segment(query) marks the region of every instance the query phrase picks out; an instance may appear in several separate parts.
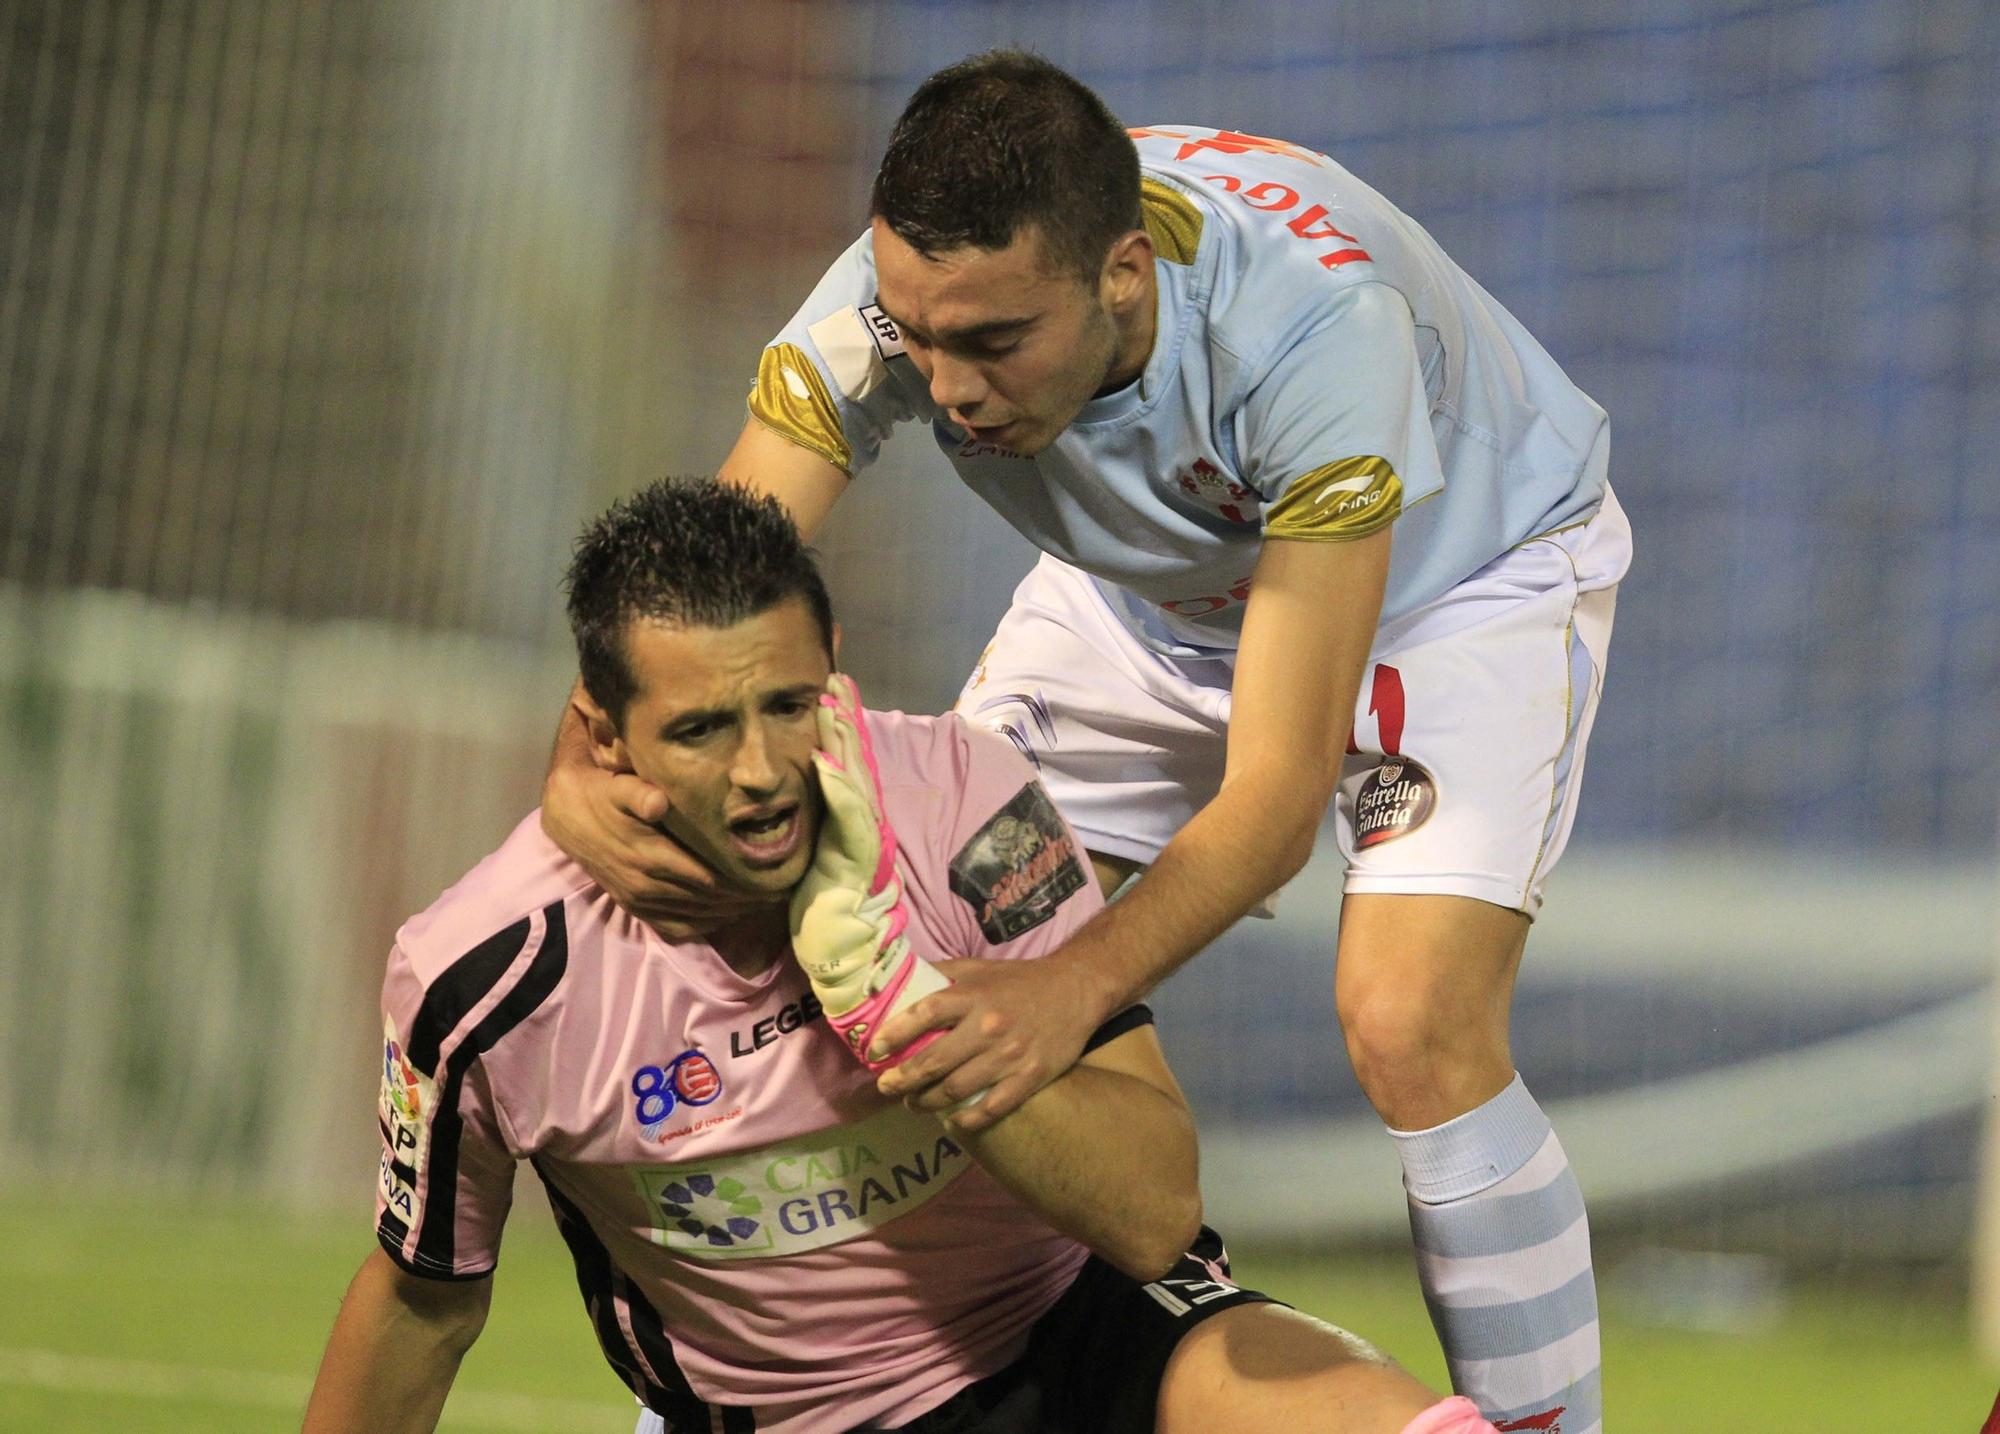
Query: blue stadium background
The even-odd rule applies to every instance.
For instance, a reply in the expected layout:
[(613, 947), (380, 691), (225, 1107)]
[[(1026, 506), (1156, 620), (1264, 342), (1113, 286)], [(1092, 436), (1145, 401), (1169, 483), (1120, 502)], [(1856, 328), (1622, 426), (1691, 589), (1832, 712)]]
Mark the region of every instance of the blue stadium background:
[[(865, 135), (881, 136), (920, 77), (976, 47), (1024, 40), (1092, 83), (1127, 123), (1208, 122), (1323, 148), (1408, 211), (1540, 338), (1613, 417), (1614, 477), (1641, 545), (1621, 606), (1609, 700), (1594, 738), (1582, 833), (1634, 839), (1800, 843), (1849, 851), (1990, 852), (2000, 807), (2000, 491), (1988, 456), (2000, 450), (2000, 42), (2000, 10), (1983, 3), (1235, 5), (1003, 5), (940, 2), (871, 6)], [(856, 168), (849, 214), (865, 213), (865, 164)]]

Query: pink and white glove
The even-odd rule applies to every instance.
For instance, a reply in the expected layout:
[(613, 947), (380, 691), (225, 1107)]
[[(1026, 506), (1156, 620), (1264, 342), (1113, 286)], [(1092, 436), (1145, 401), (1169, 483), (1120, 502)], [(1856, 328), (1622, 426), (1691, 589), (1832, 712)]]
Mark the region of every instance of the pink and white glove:
[(832, 1027), (870, 1070), (883, 1070), (918, 1052), (942, 1032), (931, 1032), (882, 1061), (869, 1060), (865, 1051), (873, 1034), (889, 1017), (950, 982), (912, 950), (907, 934), (909, 911), (902, 877), (896, 867), (897, 842), (882, 805), (879, 773), (855, 683), (842, 673), (831, 675), (817, 711), (819, 750), (813, 755), (824, 806), (812, 864), (790, 899), (792, 946)]

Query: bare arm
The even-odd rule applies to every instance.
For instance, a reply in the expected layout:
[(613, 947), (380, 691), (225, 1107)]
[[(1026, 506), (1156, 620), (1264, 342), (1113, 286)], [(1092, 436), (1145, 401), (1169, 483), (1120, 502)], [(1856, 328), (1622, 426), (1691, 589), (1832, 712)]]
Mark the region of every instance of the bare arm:
[[(635, 775), (606, 773), (594, 764), (578, 707), (580, 685), (563, 710), (542, 795), (542, 824), (547, 834), (626, 910), (648, 922), (669, 939), (683, 939), (705, 933), (743, 914), (747, 905), (719, 891), (713, 871), (657, 828), (668, 806), (663, 792)], [(780, 498), (808, 538), (817, 530), (848, 481), (847, 474), (816, 454), (798, 446), (752, 418), (719, 472), (722, 478)]]
[(748, 419), (732, 451), (719, 469), (719, 478), (778, 498), (788, 508), (802, 536), (812, 539), (850, 480), (849, 475), (822, 457), (792, 442), (753, 417)]
[(1197, 1147), (1192, 1119), (1150, 1025), (1122, 1034), (1092, 1052), (1008, 1117), (978, 1133), (956, 1132), (976, 1160), (1044, 1219), (1136, 1279), (1157, 1279), (1193, 1244), (1201, 1222)]
[(369, 1253), (349, 1287), (327, 1345), (305, 1416), (304, 1434), (427, 1434), (434, 1429), (463, 1355), (483, 1328), (491, 1293), (491, 1280), (445, 1281), (423, 1279), (405, 1272), (379, 1248)]
[(1349, 543), (1267, 540), (1253, 579), (1236, 668), (1224, 783), (1215, 798), (1197, 813), (1125, 895), (1091, 920), (1059, 951), (1041, 961), (991, 970), (928, 997), (880, 1028), (877, 1049), (900, 1050), (931, 1028), (953, 1029), (882, 1078), (882, 1089), (939, 1110), (985, 1088), (987, 1097), (953, 1119), (965, 1131), (998, 1119), (1069, 1064), (1094, 1026), (1137, 999), (1293, 876), (1304, 864), (1339, 776), (1345, 743), (1386, 580), (1391, 536), (1386, 529)]

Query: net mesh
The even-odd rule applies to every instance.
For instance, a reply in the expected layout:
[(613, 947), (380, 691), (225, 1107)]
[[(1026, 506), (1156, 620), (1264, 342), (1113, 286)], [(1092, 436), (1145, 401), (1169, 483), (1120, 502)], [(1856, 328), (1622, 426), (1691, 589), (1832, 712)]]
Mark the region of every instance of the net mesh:
[[(1400, 6), (930, 3), (677, 5), (27, 0), (0, 16), (0, 671), (6, 790), (0, 1140), (17, 1171), (129, 1160), (122, 1122), (80, 1138), (66, 1112), (119, 1108), (172, 1133), (152, 1158), (166, 1175), (315, 1193), (366, 1183), (369, 994), (389, 932), (526, 811), (568, 669), (556, 582), (580, 519), (654, 474), (711, 467), (735, 433), (757, 350), (861, 224), (871, 161), (909, 89), (928, 71), (983, 46), (1026, 41), (1091, 82), (1127, 121), (1216, 122), (1323, 147), (1421, 220), (1613, 414), (1613, 476), (1639, 539), (1574, 847), (1531, 948), (1517, 1041), (1524, 1070), (1579, 1132), (1685, 1108), (1715, 1071), (1779, 1110), (1854, 1105), (1859, 1077), (1827, 1085), (1829, 1052), (1868, 1072), (1904, 1053), (1984, 1075), (1996, 808), (2000, 800), (2000, 493), (1981, 460), (2000, 444), (1999, 10), (1981, 0)], [(1328, 973), (1335, 871), (1320, 863), (1287, 895), (1282, 920), (1233, 933), (1162, 996), (1170, 1042), (1246, 1223), (1311, 1233), (1342, 1200), (1393, 1227), (1393, 1170), (1292, 1201), (1278, 1161), (1353, 1147), (1357, 1171), (1387, 1158), (1336, 1048)], [(1912, 1260), (1959, 1259), (1970, 1215), (1976, 1077), (1777, 1159), (1744, 1135), (1735, 1161), (1675, 1179), (1608, 1135), (1589, 1157), (1654, 1183), (1593, 1205), (1669, 1237), (1868, 1246)], [(1031, 554), (915, 442), (897, 443), (843, 503), (823, 542), (857, 670), (874, 701), (932, 711), (948, 703)]]

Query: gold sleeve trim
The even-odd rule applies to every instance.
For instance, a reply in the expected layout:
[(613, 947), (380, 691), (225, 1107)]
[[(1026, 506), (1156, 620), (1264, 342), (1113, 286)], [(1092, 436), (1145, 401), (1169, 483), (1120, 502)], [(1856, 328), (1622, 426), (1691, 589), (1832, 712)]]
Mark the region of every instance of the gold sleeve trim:
[(852, 477), (853, 455), (841, 425), (838, 410), (818, 370), (800, 347), (784, 342), (765, 348), (748, 401), (750, 415), (792, 442), (820, 456)]
[(1319, 541), (1351, 541), (1374, 533), (1394, 521), (1401, 511), (1403, 485), (1387, 459), (1372, 455), (1346, 459), (1318, 468), (1290, 482), (1281, 498), (1265, 514), (1263, 532), (1270, 537)]
[(1171, 186), (1152, 178), (1141, 176), (1141, 221), (1159, 256), (1174, 264), (1187, 265), (1194, 261), (1203, 229), (1203, 216), (1192, 200)]

